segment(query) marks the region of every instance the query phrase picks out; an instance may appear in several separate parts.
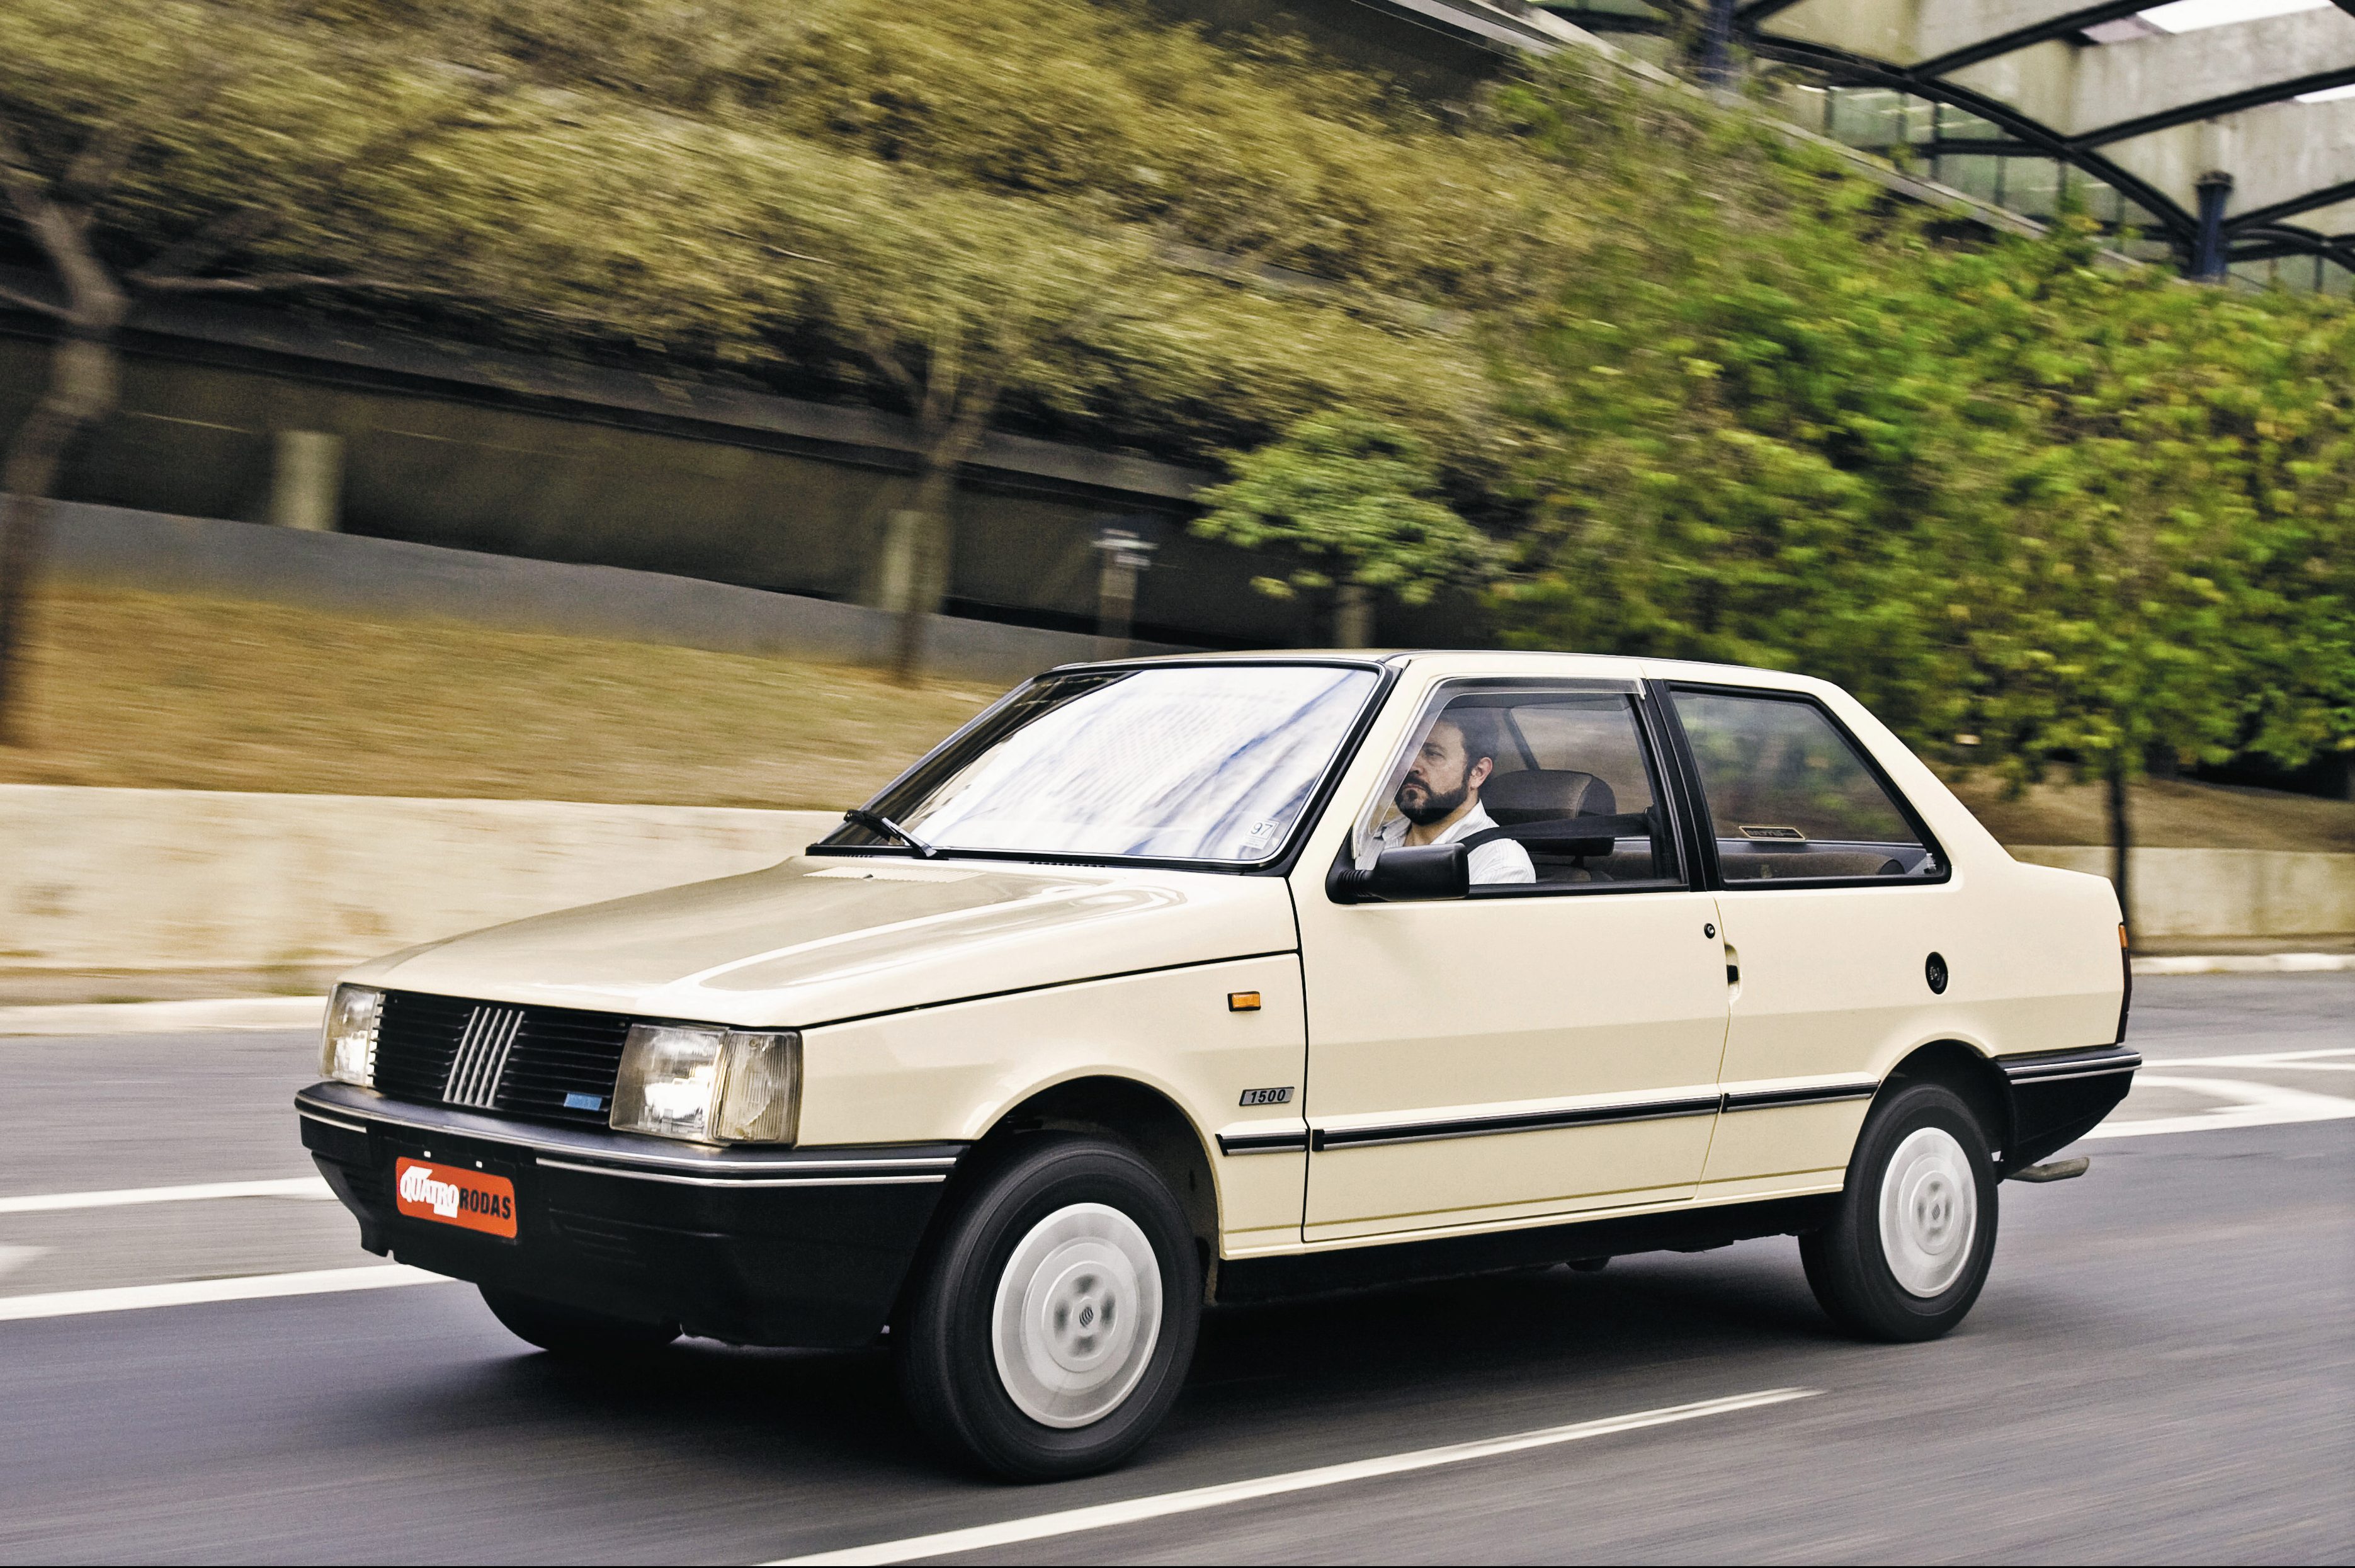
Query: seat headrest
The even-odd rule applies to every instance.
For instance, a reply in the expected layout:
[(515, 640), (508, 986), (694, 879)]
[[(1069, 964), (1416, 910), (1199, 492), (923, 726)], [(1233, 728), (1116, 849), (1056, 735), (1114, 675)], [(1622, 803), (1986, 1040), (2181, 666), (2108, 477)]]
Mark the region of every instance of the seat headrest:
[(1500, 825), (1512, 825), (1581, 816), (1613, 815), (1616, 812), (1615, 797), (1609, 785), (1593, 773), (1570, 770), (1524, 770), (1493, 775), (1482, 788), (1481, 802)]

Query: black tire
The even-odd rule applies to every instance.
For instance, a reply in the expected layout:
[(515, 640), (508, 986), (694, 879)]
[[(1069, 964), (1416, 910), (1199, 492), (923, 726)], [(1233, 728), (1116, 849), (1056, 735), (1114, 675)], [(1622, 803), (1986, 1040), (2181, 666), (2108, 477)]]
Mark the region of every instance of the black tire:
[(679, 1337), (680, 1329), (677, 1323), (652, 1323), (613, 1317), (507, 1290), (484, 1285), (478, 1287), (485, 1302), (502, 1325), (521, 1339), (562, 1358), (587, 1362), (609, 1362), (644, 1357), (666, 1347)]
[[(1089, 1474), (1118, 1465), (1146, 1441), (1167, 1415), (1182, 1386), (1195, 1349), (1204, 1290), (1194, 1240), (1180, 1205), (1151, 1166), (1123, 1145), (1066, 1134), (1040, 1134), (1019, 1138), (963, 1193), (919, 1267), (893, 1336), (904, 1399), (920, 1431), (942, 1451), (1001, 1479), (1039, 1481)], [(1025, 1371), (1025, 1356), (1100, 1351), (1101, 1365), (1054, 1375), (1101, 1381), (1070, 1395), (1046, 1388)], [(1023, 1396), (1064, 1424), (1051, 1424), (1024, 1408)], [(1001, 1284), (1009, 1291), (1031, 1285), (1001, 1313)], [(1010, 1371), (999, 1354), (1014, 1345)], [(1082, 1233), (1092, 1224), (1111, 1240)]]
[[(1945, 1335), (1967, 1315), (1987, 1279), (1997, 1237), (1998, 1185), (1986, 1132), (1963, 1099), (1944, 1085), (1922, 1082), (1898, 1089), (1875, 1105), (1866, 1119), (1832, 1222), (1799, 1240), (1807, 1281), (1825, 1311), (1845, 1330), (1862, 1339), (1896, 1342), (1926, 1340)], [(1892, 1181), (1891, 1166), (1902, 1149), (1908, 1165)], [(1967, 1234), (1963, 1228), (1966, 1174), (1969, 1205)], [(1884, 1200), (1890, 1205), (1891, 1232), (1883, 1226)], [(1891, 1234), (1898, 1251), (1894, 1262), (1883, 1235)], [(1952, 1164), (1956, 1150), (1964, 1167)]]

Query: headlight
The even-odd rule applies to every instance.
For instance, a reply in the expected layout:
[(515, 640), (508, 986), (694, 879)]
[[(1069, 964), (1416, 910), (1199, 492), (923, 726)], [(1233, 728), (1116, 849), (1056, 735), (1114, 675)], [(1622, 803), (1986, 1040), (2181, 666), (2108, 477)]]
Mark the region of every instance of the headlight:
[(346, 985), (336, 987), (325, 1018), (321, 1052), (321, 1073), (325, 1078), (372, 1087), (374, 1059), (384, 994), (368, 987)]
[(698, 1026), (642, 1024), (632, 1027), (623, 1050), (610, 1120), (613, 1128), (700, 1141), (790, 1143), (797, 1130), (800, 1037), (790, 1031), (745, 1031)]

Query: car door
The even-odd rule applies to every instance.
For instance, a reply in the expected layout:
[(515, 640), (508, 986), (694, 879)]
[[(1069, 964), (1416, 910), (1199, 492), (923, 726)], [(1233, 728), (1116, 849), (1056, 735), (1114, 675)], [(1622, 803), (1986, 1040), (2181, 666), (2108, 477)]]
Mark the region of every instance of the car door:
[[(1311, 1135), (1305, 1233), (1308, 1242), (1441, 1230), (1689, 1198), (1700, 1177), (1714, 1121), (1728, 999), (1713, 898), (1689, 886), (1657, 758), (1658, 731), (1638, 682), (1465, 678), (1434, 686), (1374, 798), (1334, 806), (1359, 812), (1347, 853), (1369, 865), (1416, 750), (1447, 715), (1484, 709), (1497, 764), (1479, 793), (1503, 828), (1555, 836), (1527, 840), (1533, 881), (1479, 886), (1464, 901), (1355, 904), (1334, 901), (1320, 867), (1304, 867), (1295, 880), (1307, 997), (1309, 1062), (1304, 1104)], [(1583, 816), (1604, 824), (1595, 838), (1541, 826)]]
[(1921, 1039), (1953, 962), (1951, 910), (1956, 893), (1945, 859), (1924, 825), (1865, 749), (1821, 700), (1804, 692), (1677, 683), (1666, 690), (1708, 818), (1732, 987), (1723, 1072), (1725, 1111), (1704, 1173), (1704, 1199), (1817, 1189), (1838, 1179), (1885, 1064)]

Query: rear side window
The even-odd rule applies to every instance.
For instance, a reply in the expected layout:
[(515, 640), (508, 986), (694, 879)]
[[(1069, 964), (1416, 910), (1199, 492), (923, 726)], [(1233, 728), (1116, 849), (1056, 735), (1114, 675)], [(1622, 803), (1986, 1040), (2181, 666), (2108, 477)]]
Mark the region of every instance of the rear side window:
[(1877, 879), (1936, 875), (1934, 859), (1878, 775), (1823, 710), (1808, 699), (1679, 688), (1674, 698), (1705, 792), (1723, 876), (1728, 883), (1789, 879)]

